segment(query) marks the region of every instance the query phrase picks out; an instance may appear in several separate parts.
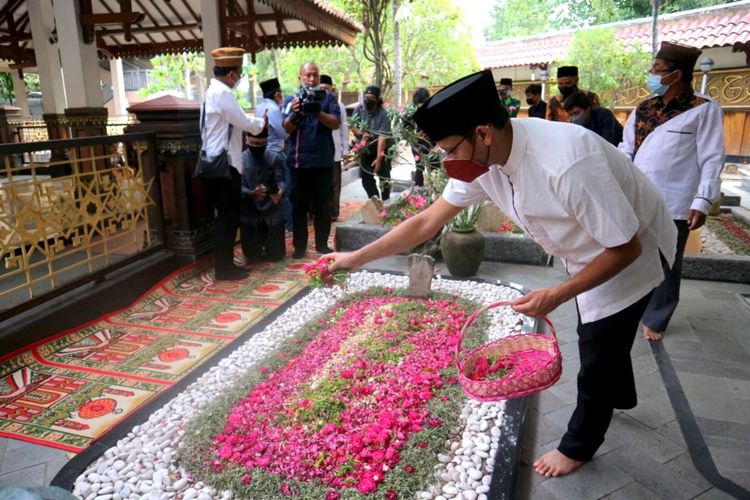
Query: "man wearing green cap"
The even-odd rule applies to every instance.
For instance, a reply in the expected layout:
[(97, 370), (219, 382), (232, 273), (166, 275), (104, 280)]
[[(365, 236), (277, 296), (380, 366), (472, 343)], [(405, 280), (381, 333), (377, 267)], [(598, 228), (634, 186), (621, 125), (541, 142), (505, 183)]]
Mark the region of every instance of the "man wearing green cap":
[[(444, 165), (450, 179), (441, 197), (426, 210), (400, 224), (378, 240), (352, 253), (334, 253), (331, 269), (356, 269), (372, 260), (408, 250), (434, 235), (464, 208), (491, 199), (549, 253), (562, 258), (570, 279), (556, 286), (534, 290), (513, 302), (514, 311), (536, 317), (544, 316), (574, 297), (579, 315), (578, 333), (581, 368), (579, 372), (577, 406), (558, 448), (543, 455), (533, 466), (541, 476), (567, 475), (591, 459), (603, 440), (615, 408), (633, 408), (637, 402), (630, 352), (642, 313), (654, 288), (664, 279), (659, 255), (672, 262), (677, 233), (658, 190), (632, 162), (597, 135), (583, 128), (541, 120), (509, 119), (507, 110), (501, 106), (490, 70), (463, 77), (431, 97), (415, 114), (416, 123), (445, 151)], [(555, 151), (555, 162), (549, 162), (549, 151)]]

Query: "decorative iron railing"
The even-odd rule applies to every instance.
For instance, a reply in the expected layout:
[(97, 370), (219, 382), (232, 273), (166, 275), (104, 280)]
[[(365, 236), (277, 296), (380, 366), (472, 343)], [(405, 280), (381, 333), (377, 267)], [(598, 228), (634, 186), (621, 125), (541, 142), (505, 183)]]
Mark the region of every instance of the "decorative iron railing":
[[(36, 301), (46, 294), (54, 293), (86, 281), (99, 278), (104, 274), (135, 260), (159, 247), (164, 239), (155, 156), (156, 148), (153, 134), (144, 133), (20, 144), (0, 144), (0, 294), (0, 313)], [(47, 162), (35, 161), (37, 151), (52, 151), (52, 158)]]

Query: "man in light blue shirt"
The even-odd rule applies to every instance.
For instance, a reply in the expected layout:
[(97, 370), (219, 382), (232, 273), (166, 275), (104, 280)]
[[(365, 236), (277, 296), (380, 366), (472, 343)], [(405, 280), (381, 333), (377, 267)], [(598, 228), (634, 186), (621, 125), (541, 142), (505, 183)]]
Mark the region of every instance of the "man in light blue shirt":
[(267, 150), (280, 153), (285, 153), (285, 142), (289, 136), (283, 126), (283, 120), (280, 107), (283, 100), (283, 96), (278, 79), (274, 78), (259, 83), (263, 94), (263, 99), (258, 103), (256, 111), (256, 116), (262, 117), (267, 109), (268, 113), (268, 139)]
[[(256, 110), (256, 116), (263, 116), (267, 110), (268, 122), (268, 135), (267, 150), (281, 155), (286, 165), (286, 141), (289, 135), (284, 128), (283, 123), (283, 117), (280, 107), (283, 101), (283, 96), (279, 80), (276, 77), (260, 82), (260, 87), (263, 94), (263, 97), (258, 104)], [(290, 168), (285, 168), (285, 183), (291, 189), (287, 189), (282, 200), (282, 208), (286, 222), (286, 230), (292, 231), (292, 206), (290, 196), (292, 184), (292, 176)]]

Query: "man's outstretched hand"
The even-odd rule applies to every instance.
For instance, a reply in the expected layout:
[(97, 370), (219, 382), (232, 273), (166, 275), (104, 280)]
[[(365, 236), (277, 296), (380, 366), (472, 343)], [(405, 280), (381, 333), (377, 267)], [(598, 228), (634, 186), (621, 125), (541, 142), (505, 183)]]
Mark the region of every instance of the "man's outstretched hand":
[(329, 265), (329, 271), (345, 270), (350, 272), (354, 272), (364, 264), (359, 262), (358, 261), (355, 256), (355, 252), (334, 252), (326, 255), (327, 259), (334, 259)]

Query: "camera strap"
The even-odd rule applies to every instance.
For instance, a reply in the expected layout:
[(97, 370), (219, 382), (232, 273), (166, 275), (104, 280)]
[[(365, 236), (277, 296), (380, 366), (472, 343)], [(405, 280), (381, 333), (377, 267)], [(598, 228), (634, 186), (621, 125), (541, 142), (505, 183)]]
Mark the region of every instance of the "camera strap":
[[(205, 138), (203, 137), (203, 133), (205, 126), (205, 112), (206, 102), (204, 101), (201, 107), (200, 120), (200, 131), (201, 135), (202, 143), (205, 144)], [(228, 127), (227, 139), (225, 149), (227, 152), (229, 149), (229, 143), (231, 138), (231, 134), (234, 126), (230, 123)]]

